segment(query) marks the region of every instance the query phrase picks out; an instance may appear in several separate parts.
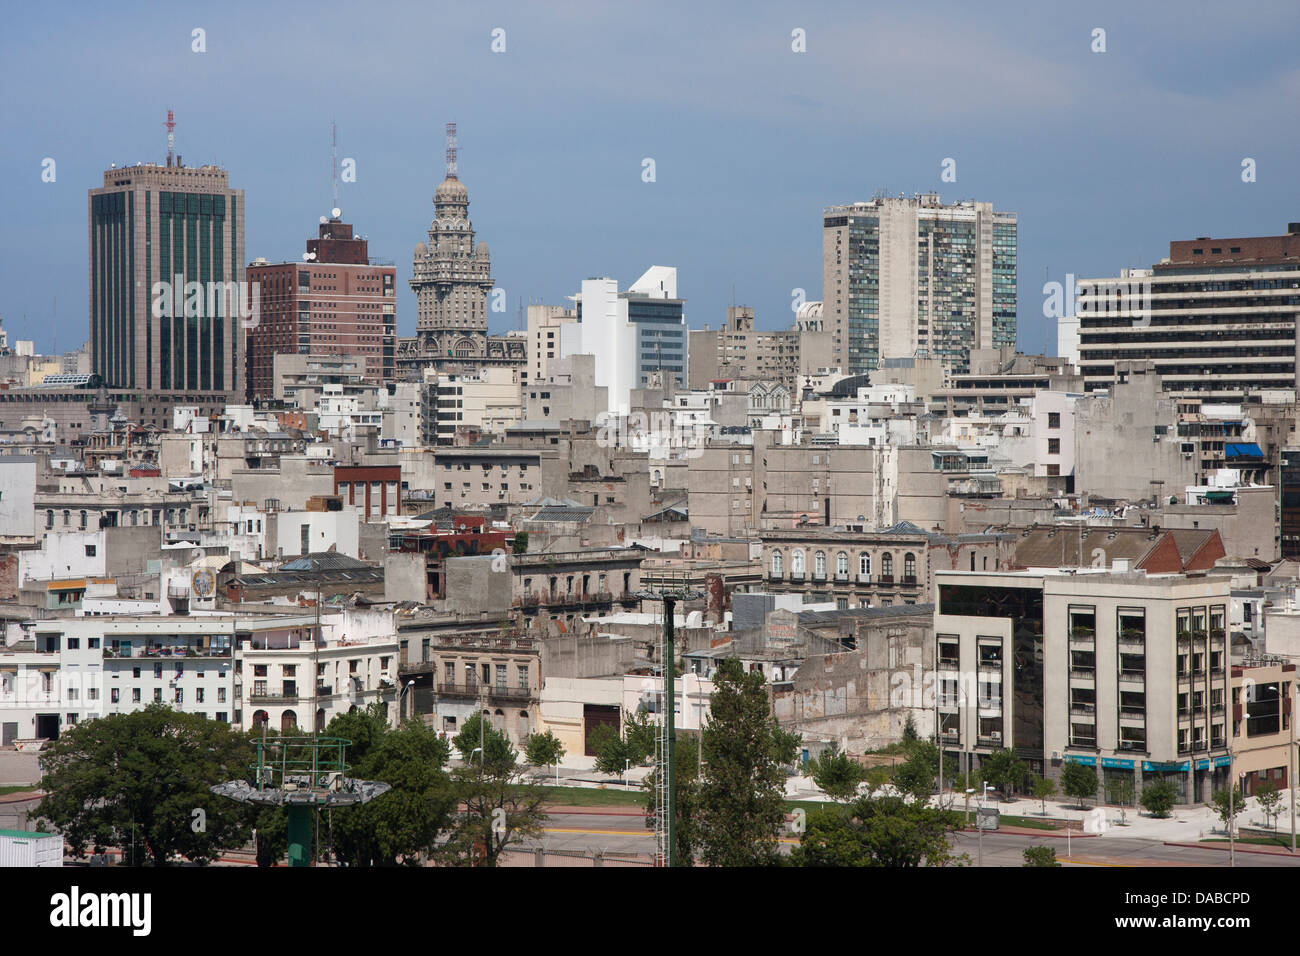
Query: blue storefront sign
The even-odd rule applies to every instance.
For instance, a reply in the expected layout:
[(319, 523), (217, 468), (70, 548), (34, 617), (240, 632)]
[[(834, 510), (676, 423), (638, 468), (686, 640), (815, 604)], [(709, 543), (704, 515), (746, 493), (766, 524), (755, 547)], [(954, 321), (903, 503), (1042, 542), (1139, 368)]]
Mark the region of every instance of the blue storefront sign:
[(1085, 756), (1070, 754), (1064, 755), (1064, 762), (1074, 763), (1089, 766), (1096, 766), (1097, 757), (1091, 756)]
[(1144, 772), (1187, 772), (1190, 768), (1190, 762), (1186, 761), (1182, 762), (1162, 763), (1143, 761), (1143, 768)]
[(1130, 759), (1112, 758), (1102, 758), (1102, 767), (1113, 768), (1133, 769), (1134, 765), (1134, 761)]
[[(1225, 767), (1230, 764), (1230, 757), (1224, 755), (1213, 758), (1213, 766), (1216, 768)], [(1207, 759), (1197, 760), (1196, 768), (1199, 770), (1204, 770), (1209, 768), (1212, 762)]]

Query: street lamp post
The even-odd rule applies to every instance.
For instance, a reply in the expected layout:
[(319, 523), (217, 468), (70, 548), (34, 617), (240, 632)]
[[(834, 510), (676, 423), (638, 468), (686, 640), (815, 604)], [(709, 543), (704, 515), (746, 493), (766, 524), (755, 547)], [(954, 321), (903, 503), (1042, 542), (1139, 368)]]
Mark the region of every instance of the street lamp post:
[(399, 687), (396, 710), (396, 725), (400, 727), (403, 715), (402, 708), (402, 703), (404, 696), (415, 684), (415, 680), (410, 680), (403, 686)]

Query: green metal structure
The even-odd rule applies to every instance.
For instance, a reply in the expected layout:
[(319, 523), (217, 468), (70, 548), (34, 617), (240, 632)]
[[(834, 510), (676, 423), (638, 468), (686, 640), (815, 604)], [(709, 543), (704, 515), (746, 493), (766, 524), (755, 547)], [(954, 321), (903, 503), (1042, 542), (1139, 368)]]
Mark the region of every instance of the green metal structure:
[(315, 815), (320, 808), (346, 807), (366, 803), (388, 791), (391, 785), (383, 782), (358, 780), (347, 776), (346, 749), (352, 742), (341, 737), (264, 737), (256, 743), (256, 760), (251, 764), (249, 779), (231, 781), (211, 787), (212, 793), (247, 804), (285, 807), (288, 819), (289, 867), (307, 867), (313, 864), (315, 855), (312, 851)]

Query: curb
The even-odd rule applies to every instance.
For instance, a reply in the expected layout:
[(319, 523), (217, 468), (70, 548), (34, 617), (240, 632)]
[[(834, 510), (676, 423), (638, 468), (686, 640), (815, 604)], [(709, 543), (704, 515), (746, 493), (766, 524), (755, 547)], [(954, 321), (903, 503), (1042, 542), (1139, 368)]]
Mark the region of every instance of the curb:
[[(1262, 855), (1278, 856), (1293, 859), (1300, 859), (1300, 850), (1294, 855), (1288, 850), (1284, 849), (1272, 850), (1259, 848), (1252, 845), (1248, 848), (1238, 845), (1235, 852)], [(1164, 841), (1162, 845), (1174, 847), (1219, 850), (1230, 853), (1231, 847), (1226, 843), (1208, 843), (1200, 842), (1192, 843)]]

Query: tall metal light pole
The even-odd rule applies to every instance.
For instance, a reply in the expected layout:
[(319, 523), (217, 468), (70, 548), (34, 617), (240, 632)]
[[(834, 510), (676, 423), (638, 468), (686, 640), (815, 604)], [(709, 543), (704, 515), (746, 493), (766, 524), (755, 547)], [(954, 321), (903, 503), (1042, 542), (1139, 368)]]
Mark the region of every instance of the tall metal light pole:
[(664, 724), (665, 742), (662, 754), (662, 765), (655, 769), (664, 793), (663, 797), (665, 818), (663, 838), (665, 864), (669, 867), (675, 866), (675, 800), (674, 777), (675, 732), (674, 721), (675, 699), (675, 646), (674, 623), (675, 607), (677, 603), (702, 597), (702, 592), (687, 589), (684, 585), (675, 589), (647, 590), (636, 593), (638, 599), (662, 602), (664, 606), (664, 645), (660, 663), (664, 673)]

